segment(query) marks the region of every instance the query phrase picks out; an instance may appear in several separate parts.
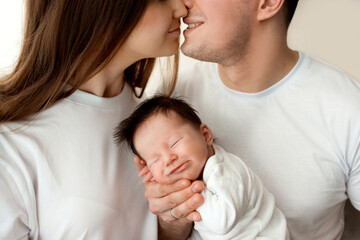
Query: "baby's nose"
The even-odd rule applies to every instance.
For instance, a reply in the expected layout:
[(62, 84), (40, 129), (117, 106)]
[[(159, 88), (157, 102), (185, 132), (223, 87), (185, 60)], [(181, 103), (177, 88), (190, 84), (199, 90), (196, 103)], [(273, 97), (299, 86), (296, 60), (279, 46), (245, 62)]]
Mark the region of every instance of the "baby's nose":
[(173, 164), (178, 158), (176, 154), (172, 154), (168, 156), (167, 160), (165, 160), (164, 173), (166, 176), (170, 175), (173, 170), (174, 166), (174, 164)]
[(168, 166), (172, 164), (172, 163), (178, 159), (177, 155), (173, 153), (170, 153), (167, 158), (166, 162), (166, 166)]

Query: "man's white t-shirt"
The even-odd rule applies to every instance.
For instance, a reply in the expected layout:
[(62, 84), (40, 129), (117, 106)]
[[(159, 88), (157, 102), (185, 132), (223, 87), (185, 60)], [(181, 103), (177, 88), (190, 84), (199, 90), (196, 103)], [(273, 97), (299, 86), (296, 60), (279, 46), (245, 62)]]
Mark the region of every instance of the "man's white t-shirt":
[(350, 198), (353, 205), (360, 210), (360, 84), (334, 68), (326, 64), (300, 53), (299, 61), (289, 74), (276, 84), (261, 92), (255, 93), (246, 93), (234, 91), (226, 87), (219, 77), (217, 65), (213, 63), (198, 62), (181, 70), (174, 95), (183, 96), (198, 112), (200, 117), (212, 130), (218, 144), (226, 150), (240, 157), (260, 178), (268, 190), (274, 194), (277, 205), (286, 216), (291, 239), (307, 240), (340, 239), (344, 227), (343, 210), (346, 199)]
[(111, 98), (101, 98), (78, 90), (74, 94), (41, 113), (36, 115), (30, 123), (19, 122), (0, 124), (0, 239), (157, 239), (157, 218), (149, 212), (147, 202), (144, 196), (144, 186), (138, 176), (132, 155), (126, 147), (117, 147), (113, 139), (114, 129), (120, 121), (129, 116), (136, 106), (136, 102), (129, 86), (125, 84), (123, 91), (118, 96)]

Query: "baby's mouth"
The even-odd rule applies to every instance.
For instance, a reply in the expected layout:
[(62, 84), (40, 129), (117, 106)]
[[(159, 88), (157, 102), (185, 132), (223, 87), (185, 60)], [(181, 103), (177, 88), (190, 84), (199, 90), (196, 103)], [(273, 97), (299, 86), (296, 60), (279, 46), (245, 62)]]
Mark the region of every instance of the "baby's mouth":
[(165, 175), (170, 176), (168, 175), (177, 174), (181, 172), (187, 168), (190, 164), (190, 160), (187, 161), (172, 168), (170, 168), (167, 172), (165, 169)]

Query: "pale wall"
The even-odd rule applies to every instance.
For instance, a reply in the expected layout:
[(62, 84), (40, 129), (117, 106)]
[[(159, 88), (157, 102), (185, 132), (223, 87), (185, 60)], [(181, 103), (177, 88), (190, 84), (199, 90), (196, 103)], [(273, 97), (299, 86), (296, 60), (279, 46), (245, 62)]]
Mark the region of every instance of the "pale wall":
[(318, 57), (331, 63), (337, 66), (358, 80), (360, 80), (360, 0), (300, 0), (299, 5), (289, 30), (289, 44), (292, 48), (301, 50), (311, 55)]

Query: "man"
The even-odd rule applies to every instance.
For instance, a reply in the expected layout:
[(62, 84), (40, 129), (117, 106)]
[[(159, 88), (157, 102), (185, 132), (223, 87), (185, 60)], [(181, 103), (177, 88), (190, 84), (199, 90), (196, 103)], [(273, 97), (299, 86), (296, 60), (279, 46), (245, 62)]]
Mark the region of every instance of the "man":
[[(176, 95), (184, 95), (199, 113), (200, 117), (209, 124), (219, 145), (242, 158), (260, 177), (264, 184), (275, 196), (277, 204), (286, 216), (291, 239), (340, 239), (344, 228), (343, 213), (345, 202), (348, 197), (355, 208), (360, 209), (360, 84), (328, 65), (303, 54), (289, 49), (286, 40), (288, 27), (297, 4), (296, 0), (184, 0), (189, 12), (184, 21), (189, 27), (184, 31), (185, 41), (181, 48), (184, 54), (203, 61), (181, 71), (176, 91)], [(180, 238), (189, 233), (184, 230), (189, 228), (188, 221), (202, 219), (194, 210), (204, 201), (198, 193), (204, 187), (198, 182), (190, 183), (180, 182), (172, 186), (161, 186), (155, 183), (147, 184), (147, 196), (151, 210), (159, 216), (160, 231), (165, 229)], [(178, 186), (185, 183), (185, 188)]]

